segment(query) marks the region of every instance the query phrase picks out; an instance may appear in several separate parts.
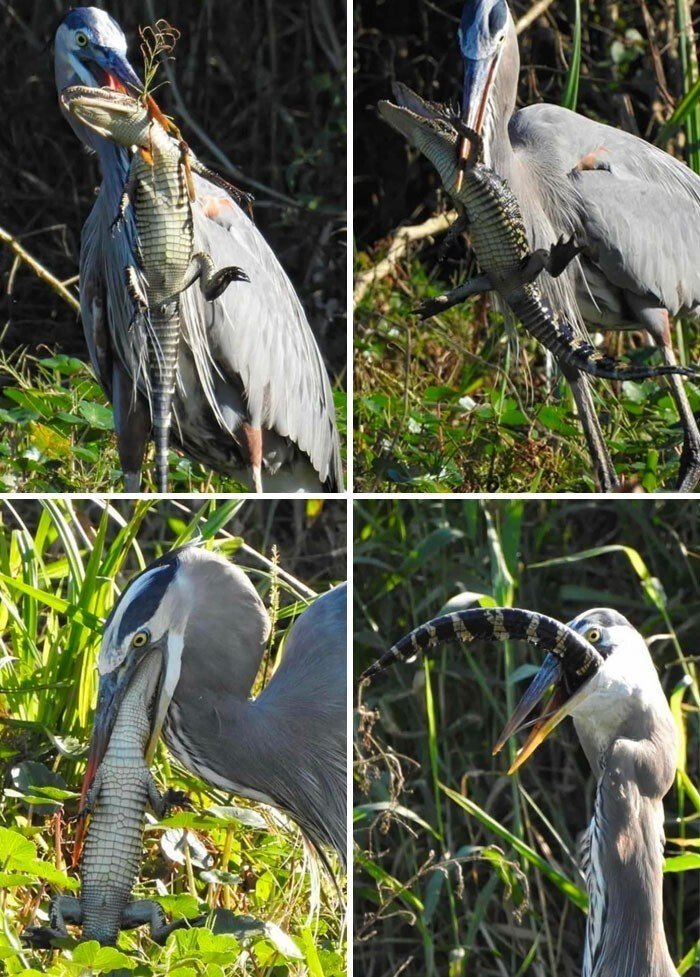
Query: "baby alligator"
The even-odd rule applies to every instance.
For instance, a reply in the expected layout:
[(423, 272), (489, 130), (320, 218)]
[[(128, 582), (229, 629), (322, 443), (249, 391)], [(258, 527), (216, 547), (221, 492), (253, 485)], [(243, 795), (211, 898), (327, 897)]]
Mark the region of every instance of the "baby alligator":
[(50, 927), (32, 927), (24, 930), (23, 939), (34, 946), (50, 946), (51, 939), (67, 936), (66, 923), (81, 925), (83, 938), (107, 945), (115, 944), (120, 931), (150, 923), (152, 939), (162, 943), (170, 932), (182, 923), (182, 919), (167, 925), (161, 905), (149, 900), (130, 901), (141, 861), (144, 814), (148, 801), (159, 819), (165, 816), (174, 795), (161, 796), (145, 760), (145, 752), (151, 733), (150, 713), (162, 667), (159, 654), (148, 654), (142, 662), (121, 703), (107, 750), (88, 793), (84, 814), (92, 814), (79, 871), (82, 884), (80, 898), (62, 895), (52, 898), (50, 910)]

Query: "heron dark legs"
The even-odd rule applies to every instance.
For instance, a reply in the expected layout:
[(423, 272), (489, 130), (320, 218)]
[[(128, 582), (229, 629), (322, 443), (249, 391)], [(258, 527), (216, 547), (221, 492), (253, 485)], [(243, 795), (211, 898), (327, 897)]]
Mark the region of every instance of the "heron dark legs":
[(147, 404), (134, 388), (133, 383), (119, 364), (114, 364), (112, 374), (112, 396), (117, 447), (124, 477), (124, 487), (126, 492), (139, 492), (141, 485), (141, 472), (146, 449), (150, 435), (151, 419)]
[[(682, 378), (676, 374), (668, 377), (673, 397), (677, 407), (684, 437), (676, 489), (681, 492), (692, 492), (700, 479), (700, 431), (690, 405)], [(641, 298), (627, 294), (627, 298), (641, 327), (648, 331), (662, 354), (665, 364), (672, 365), (677, 363), (671, 340), (671, 320), (667, 311), (661, 308), (644, 305)]]
[(596, 412), (592, 396), (588, 377), (571, 366), (559, 363), (558, 365), (570, 386), (589, 451), (594, 465), (596, 480), (603, 492), (613, 491), (620, 485)]

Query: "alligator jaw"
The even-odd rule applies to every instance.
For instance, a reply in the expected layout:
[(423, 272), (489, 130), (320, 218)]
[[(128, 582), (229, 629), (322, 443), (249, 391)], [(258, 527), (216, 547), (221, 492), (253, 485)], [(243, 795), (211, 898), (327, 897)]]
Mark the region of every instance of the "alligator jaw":
[(407, 105), (407, 99), (401, 98), (402, 104), (397, 105), (387, 101), (380, 101), (378, 107), (381, 117), (416, 146), (433, 164), (438, 172), (445, 188), (455, 187), (458, 179), (457, 132), (443, 114), (442, 107), (421, 100), (411, 92), (413, 97)]

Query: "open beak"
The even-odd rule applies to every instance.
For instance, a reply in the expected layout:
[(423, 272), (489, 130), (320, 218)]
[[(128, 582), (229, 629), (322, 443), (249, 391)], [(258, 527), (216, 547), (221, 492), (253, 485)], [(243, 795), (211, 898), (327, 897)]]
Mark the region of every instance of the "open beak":
[[(476, 60), (464, 58), (464, 74), (461, 117), (464, 123), (478, 134), (481, 134), (488, 100), (495, 73), (498, 60), (498, 53), (487, 59)], [(461, 188), (466, 162), (469, 154), (469, 141), (464, 137), (460, 137), (458, 143), (458, 151), (459, 157), (457, 182), (456, 189), (458, 193)]]
[(90, 62), (90, 67), (96, 75), (101, 86), (132, 94), (140, 93), (143, 89), (142, 82), (134, 71), (129, 62), (125, 57), (112, 50), (104, 52), (104, 60)]
[[(117, 669), (100, 677), (98, 698), (86, 768), (81, 791), (79, 810), (85, 810), (88, 793), (109, 745), (114, 726), (123, 698), (136, 671), (143, 660), (143, 656), (135, 656), (123, 670)], [(73, 867), (77, 866), (80, 856), (88, 818), (83, 817), (77, 826), (73, 856)], [(162, 716), (156, 730), (155, 724), (145, 753), (148, 764), (152, 757), (163, 721)], [(163, 669), (154, 702), (159, 703), (161, 696)], [(152, 647), (147, 653), (152, 654), (157, 653)], [(159, 710), (159, 706), (155, 705), (154, 711)]]
[[(517, 754), (507, 773), (511, 774), (526, 761), (549, 734), (575, 707), (586, 695), (587, 681), (572, 693), (568, 689), (565, 674), (559, 658), (550, 652), (509, 719), (493, 749), (494, 756), (501, 750), (511, 735), (531, 725), (530, 735)], [(526, 719), (542, 699), (553, 684), (555, 689), (545, 704), (539, 717), (530, 723)]]

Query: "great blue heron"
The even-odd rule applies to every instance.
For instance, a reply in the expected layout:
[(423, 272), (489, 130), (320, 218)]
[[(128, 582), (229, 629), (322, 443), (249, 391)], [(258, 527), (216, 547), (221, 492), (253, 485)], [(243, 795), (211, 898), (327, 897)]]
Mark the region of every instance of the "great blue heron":
[(457, 611), (432, 620), (401, 640), (364, 674), (369, 677), (394, 661), (411, 657), (443, 640), (523, 640), (550, 651), (496, 744), (495, 752), (518, 730), (552, 684), (555, 691), (510, 770), (521, 765), (564, 717), (570, 714), (597, 782), (594, 810), (584, 846), (584, 866), (589, 902), (582, 977), (677, 977), (663, 929), (662, 902), (663, 874), (663, 798), (674, 781), (677, 746), (675, 724), (644, 639), (620, 613), (609, 609), (586, 610), (567, 625), (528, 611), (494, 608)]
[[(555, 105), (537, 104), (515, 111), (520, 58), (514, 22), (505, 0), (466, 0), (458, 35), (464, 63), (463, 118), (483, 137), (485, 161), (508, 182), (518, 199), (533, 247), (546, 247), (561, 235), (574, 236), (583, 253), (559, 278), (540, 277), (549, 301), (573, 323), (585, 322), (611, 329), (645, 329), (670, 365), (676, 362), (671, 340), (671, 315), (696, 316), (700, 311), (700, 177), (679, 161), (640, 138)], [(602, 489), (611, 490), (619, 482), (596, 416), (586, 377), (567, 372)], [(680, 417), (684, 438), (677, 489), (691, 492), (700, 477), (700, 433), (680, 376), (668, 378)]]
[[(244, 211), (219, 187), (193, 173), (196, 196), (193, 206), (195, 245), (211, 255), (217, 267), (239, 264), (251, 279), (246, 295), (226, 295), (207, 303), (193, 287), (182, 296), (181, 311), (185, 333), (179, 359), (172, 437), (187, 455), (220, 472), (270, 491), (342, 491), (342, 471), (332, 392), (322, 358), (294, 289), (270, 247)], [(138, 491), (151, 424), (147, 393), (140, 377), (137, 391), (140, 331), (130, 327), (134, 317), (131, 300), (125, 287), (125, 268), (135, 263), (135, 227), (132, 214), (115, 234), (112, 230), (128, 169), (129, 153), (66, 114), (67, 120), (82, 142), (97, 153), (104, 182), (82, 232), (80, 266), (81, 315), (92, 366), (114, 407), (116, 438), (127, 490)], [(125, 35), (111, 16), (96, 7), (71, 9), (58, 27), (55, 39), (55, 79), (59, 92), (72, 85), (105, 86), (141, 91), (142, 84), (128, 60)]]
[(315, 600), (293, 625), (286, 639), (283, 658), (270, 681), (256, 699), (249, 698), (271, 628), (263, 603), (245, 574), (220, 556), (192, 545), (167, 553), (135, 578), (122, 594), (106, 622), (98, 665), (100, 676), (98, 702), (83, 789), (84, 798), (107, 746), (122, 697), (144, 655), (159, 649), (163, 663), (148, 754), (149, 760), (161, 730), (171, 752), (192, 772), (214, 786), (273, 805), (291, 817), (324, 860), (326, 847), (335, 849), (343, 860), (346, 856), (347, 832), (346, 586), (339, 586)]

